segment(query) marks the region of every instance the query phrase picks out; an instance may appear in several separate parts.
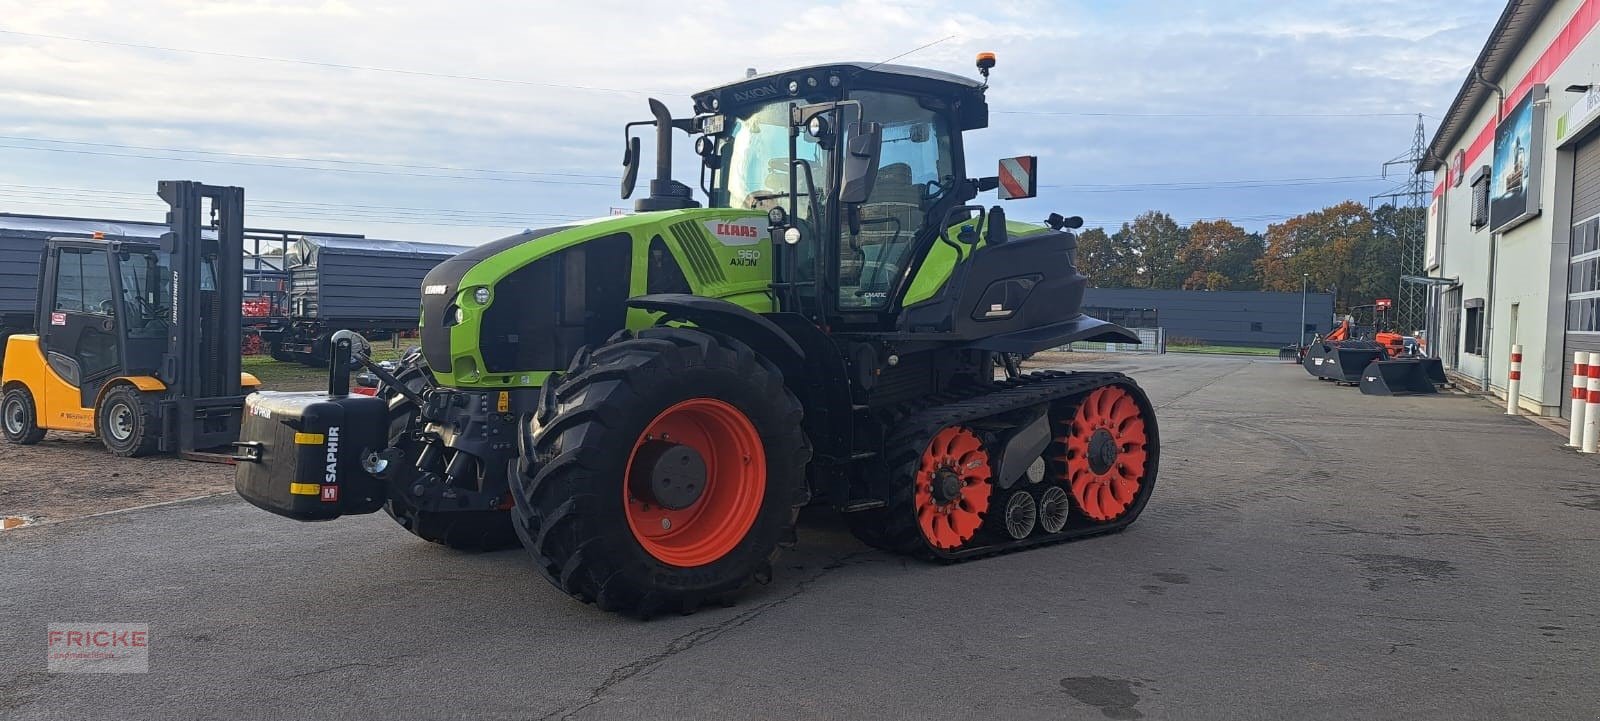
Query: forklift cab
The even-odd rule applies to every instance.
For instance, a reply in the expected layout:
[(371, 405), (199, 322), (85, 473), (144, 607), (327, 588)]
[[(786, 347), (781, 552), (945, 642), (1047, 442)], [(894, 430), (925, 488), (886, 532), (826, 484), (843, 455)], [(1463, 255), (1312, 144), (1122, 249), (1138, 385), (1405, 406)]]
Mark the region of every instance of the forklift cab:
[(156, 376), (166, 344), (168, 324), (172, 321), (171, 257), (154, 244), (100, 239), (52, 239), (47, 248), (40, 294), (39, 346), (49, 367), (65, 383), (77, 389), (77, 401), (82, 408), (92, 408), (106, 382), (121, 376)]

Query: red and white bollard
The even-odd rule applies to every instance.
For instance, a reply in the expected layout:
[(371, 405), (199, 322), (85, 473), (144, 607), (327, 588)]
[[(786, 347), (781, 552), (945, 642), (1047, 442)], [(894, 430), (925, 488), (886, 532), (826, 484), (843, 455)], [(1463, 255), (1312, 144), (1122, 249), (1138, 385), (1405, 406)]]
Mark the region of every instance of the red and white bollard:
[(1508, 379), (1506, 415), (1518, 415), (1519, 411), (1522, 353), (1522, 347), (1519, 343), (1512, 346), (1510, 361), (1510, 367)]
[(1584, 427), (1585, 429), (1580, 451), (1584, 453), (1593, 453), (1600, 452), (1600, 363), (1596, 363), (1596, 354), (1591, 353), (1587, 382), (1587, 407)]
[(1589, 352), (1577, 351), (1574, 355), (1574, 369), (1571, 388), (1571, 407), (1570, 416), (1571, 420), (1568, 447), (1581, 448), (1585, 425), (1587, 402), (1588, 364), (1591, 359)]

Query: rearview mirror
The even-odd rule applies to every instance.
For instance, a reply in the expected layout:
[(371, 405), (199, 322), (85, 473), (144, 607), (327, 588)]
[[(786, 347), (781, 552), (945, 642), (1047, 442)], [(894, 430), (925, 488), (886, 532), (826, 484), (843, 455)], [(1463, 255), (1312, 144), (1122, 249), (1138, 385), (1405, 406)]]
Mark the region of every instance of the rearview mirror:
[(630, 198), (635, 189), (638, 171), (640, 150), (641, 146), (639, 137), (630, 137), (625, 147), (624, 168), (624, 173), (621, 183), (621, 198), (626, 199)]
[(848, 140), (842, 169), (843, 177), (840, 193), (840, 202), (846, 204), (861, 204), (868, 199), (875, 184), (881, 152), (882, 140), (882, 126), (876, 122), (850, 123)]

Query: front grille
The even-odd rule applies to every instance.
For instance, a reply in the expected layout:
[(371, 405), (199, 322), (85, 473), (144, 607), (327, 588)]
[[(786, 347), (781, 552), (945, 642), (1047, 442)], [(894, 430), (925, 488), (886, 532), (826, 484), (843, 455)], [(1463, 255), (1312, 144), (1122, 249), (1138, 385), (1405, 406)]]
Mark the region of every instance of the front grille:
[(698, 221), (685, 221), (670, 227), (670, 231), (684, 253), (692, 271), (698, 278), (702, 286), (726, 282), (726, 277), (712, 250), (707, 232)]

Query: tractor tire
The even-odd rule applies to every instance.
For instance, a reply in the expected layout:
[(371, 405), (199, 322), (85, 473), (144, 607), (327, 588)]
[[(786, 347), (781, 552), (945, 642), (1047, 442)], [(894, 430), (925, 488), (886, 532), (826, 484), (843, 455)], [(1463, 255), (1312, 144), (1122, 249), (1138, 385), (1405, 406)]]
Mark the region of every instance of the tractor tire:
[(105, 447), (118, 457), (139, 457), (151, 454), (157, 450), (159, 442), (159, 422), (142, 393), (132, 385), (120, 384), (113, 387), (105, 393), (95, 413), (95, 428)]
[[(520, 544), (506, 510), (452, 511), (428, 511), (418, 509), (398, 493), (390, 493), (390, 499), (384, 506), (386, 513), (404, 529), (421, 539), (464, 552), (486, 552), (510, 548)], [(416, 419), (416, 406), (391, 389), (380, 385), (377, 395), (390, 401), (390, 444), (399, 447)], [(395, 371), (396, 378), (410, 389), (420, 392), (433, 384), (431, 373), (419, 354), (408, 353), (402, 366)], [(413, 468), (420, 448), (405, 448), (407, 468)], [(409, 485), (409, 481), (402, 478), (398, 485), (403, 488)]]
[(6, 390), (0, 401), (0, 428), (8, 441), (20, 445), (34, 445), (44, 438), (46, 431), (38, 425), (37, 410), (32, 394), (24, 387), (19, 385)]
[(800, 425), (804, 408), (788, 389), (778, 368), (737, 339), (704, 330), (658, 326), (633, 335), (622, 331), (591, 353), (580, 351), (563, 379), (552, 378), (543, 391), (539, 411), (523, 421), (519, 439), (521, 453), (512, 480), (514, 526), (543, 576), (567, 594), (605, 610), (645, 618), (664, 613), (691, 613), (704, 603), (725, 603), (752, 581), (767, 582), (780, 549), (793, 543), (795, 516), (808, 499), (805, 470), (812, 452)]
[(421, 539), (460, 551), (472, 553), (502, 550), (518, 545), (519, 541), (514, 529), (509, 511), (498, 510), (478, 511), (454, 511), (446, 512), (418, 510), (403, 499), (392, 496), (384, 509), (400, 526)]

